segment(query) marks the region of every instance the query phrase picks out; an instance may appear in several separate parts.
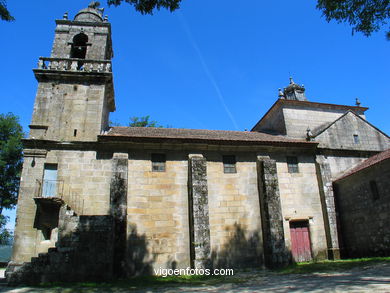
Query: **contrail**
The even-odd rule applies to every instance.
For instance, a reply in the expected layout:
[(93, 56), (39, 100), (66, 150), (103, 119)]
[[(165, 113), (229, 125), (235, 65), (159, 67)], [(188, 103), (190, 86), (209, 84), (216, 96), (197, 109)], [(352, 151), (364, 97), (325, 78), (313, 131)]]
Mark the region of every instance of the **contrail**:
[(221, 103), (225, 111), (229, 117), (235, 128), (238, 130), (240, 129), (235, 119), (226, 104), (222, 93), (212, 74), (209, 69), (199, 48), (194, 38), (193, 37), (188, 25), (182, 13), (178, 12), (178, 16), (184, 30), (185, 31), (190, 42), (197, 54), (201, 63), (203, 69), (206, 75), (214, 88)]

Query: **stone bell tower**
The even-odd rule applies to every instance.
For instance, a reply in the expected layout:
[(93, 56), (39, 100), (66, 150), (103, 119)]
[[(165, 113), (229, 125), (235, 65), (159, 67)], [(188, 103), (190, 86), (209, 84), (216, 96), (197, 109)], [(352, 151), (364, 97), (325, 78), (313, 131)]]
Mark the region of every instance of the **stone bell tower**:
[(56, 20), (55, 38), (50, 57), (39, 57), (38, 68), (34, 70), (35, 77), (39, 82), (30, 129), (30, 138), (57, 141), (96, 141), (98, 135), (108, 128), (108, 122), (109, 112), (115, 111), (115, 106), (113, 84), (113, 78), (111, 70), (111, 60), (113, 56), (111, 36), (111, 26), (102, 15), (103, 9), (98, 8), (98, 2), (92, 2), (89, 7), (78, 12), (73, 20), (69, 20), (66, 12), (62, 20)]

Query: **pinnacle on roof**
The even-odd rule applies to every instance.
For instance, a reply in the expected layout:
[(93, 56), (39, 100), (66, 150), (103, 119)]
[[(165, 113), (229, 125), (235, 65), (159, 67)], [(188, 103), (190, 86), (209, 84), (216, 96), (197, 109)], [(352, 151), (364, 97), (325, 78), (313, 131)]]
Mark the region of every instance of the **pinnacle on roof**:
[(290, 77), (290, 83), (285, 89), (284, 87), (283, 95), (285, 99), (290, 100), (307, 101), (307, 99), (305, 95), (305, 89), (304, 85), (299, 85), (295, 83), (292, 77)]

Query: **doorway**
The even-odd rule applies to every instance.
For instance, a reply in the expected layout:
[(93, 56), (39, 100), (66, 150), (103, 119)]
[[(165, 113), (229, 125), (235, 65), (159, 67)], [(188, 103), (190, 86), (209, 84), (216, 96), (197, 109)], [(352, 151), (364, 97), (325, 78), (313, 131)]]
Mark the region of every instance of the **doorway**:
[(308, 221), (290, 221), (290, 225), (291, 245), (292, 255), (294, 262), (301, 262), (308, 261), (312, 260), (311, 249), (310, 238), (309, 225)]

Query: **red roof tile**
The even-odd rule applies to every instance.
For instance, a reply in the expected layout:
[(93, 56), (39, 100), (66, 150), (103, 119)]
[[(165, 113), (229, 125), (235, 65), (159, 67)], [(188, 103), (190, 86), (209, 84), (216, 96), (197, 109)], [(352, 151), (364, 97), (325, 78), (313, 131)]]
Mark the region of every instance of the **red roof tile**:
[(249, 144), (258, 143), (260, 144), (265, 143), (289, 143), (310, 145), (315, 146), (317, 142), (308, 142), (304, 140), (287, 139), (281, 136), (277, 136), (258, 132), (238, 131), (210, 130), (187, 129), (167, 128), (137, 127), (112, 127), (107, 133), (99, 136), (99, 139), (103, 140), (114, 139), (126, 140), (135, 139), (137, 140), (142, 139), (186, 140), (186, 141), (203, 142), (234, 143), (251, 143)]

